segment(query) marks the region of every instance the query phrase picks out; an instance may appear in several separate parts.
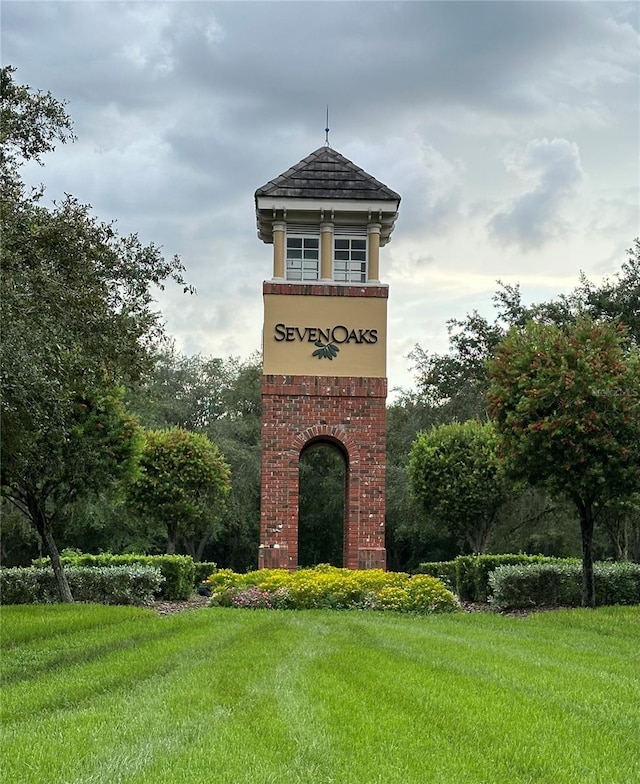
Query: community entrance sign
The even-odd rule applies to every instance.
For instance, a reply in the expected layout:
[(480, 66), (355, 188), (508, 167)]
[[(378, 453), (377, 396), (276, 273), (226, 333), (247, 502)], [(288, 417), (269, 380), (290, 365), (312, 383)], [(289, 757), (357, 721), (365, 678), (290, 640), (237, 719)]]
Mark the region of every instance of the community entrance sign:
[(385, 440), (387, 286), (379, 281), (379, 249), (389, 241), (398, 212), (400, 196), (331, 148), (324, 146), (255, 192), (258, 237), (273, 246), (273, 277), (263, 283), (264, 311), (263, 339), (261, 513), (259, 568), (298, 568), (299, 463), (302, 451), (321, 442), (338, 448), (345, 460), (345, 491), (343, 565), (348, 568), (385, 568)]

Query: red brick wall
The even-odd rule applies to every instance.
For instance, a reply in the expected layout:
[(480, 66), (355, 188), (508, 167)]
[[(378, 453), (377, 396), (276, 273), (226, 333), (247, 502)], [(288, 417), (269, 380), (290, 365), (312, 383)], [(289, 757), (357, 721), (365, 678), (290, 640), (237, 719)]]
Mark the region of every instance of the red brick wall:
[(263, 281), (263, 294), (294, 295), (344, 297), (388, 298), (388, 287), (384, 285), (369, 285), (322, 283), (314, 283), (306, 282), (302, 283)]
[(387, 383), (385, 378), (337, 377), (329, 376), (282, 376), (264, 375), (262, 379), (262, 439), (261, 522), (259, 568), (281, 567), (295, 570), (298, 564), (298, 508), (299, 462), (301, 451), (312, 442), (322, 441), (337, 445), (346, 456), (344, 564), (346, 568), (385, 568), (386, 558), (384, 541), (385, 497), (385, 424)]

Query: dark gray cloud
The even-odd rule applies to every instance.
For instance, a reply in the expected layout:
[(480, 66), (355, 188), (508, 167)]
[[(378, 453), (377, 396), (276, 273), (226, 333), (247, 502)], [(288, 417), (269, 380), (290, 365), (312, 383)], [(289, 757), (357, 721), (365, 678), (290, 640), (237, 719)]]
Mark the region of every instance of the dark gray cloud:
[(498, 240), (508, 243), (516, 242), (525, 250), (534, 250), (552, 237), (561, 227), (560, 213), (565, 200), (571, 197), (572, 193), (584, 178), (577, 146), (564, 139), (531, 140), (522, 156), (511, 164), (512, 170), (523, 179), (534, 178), (533, 186), (517, 198), (506, 211), (497, 213), (490, 221), (490, 230)]
[[(181, 255), (200, 294), (189, 300), (165, 292), (160, 300), (170, 328), (190, 351), (248, 353), (260, 343), (260, 281), (270, 273), (271, 250), (255, 238), (254, 190), (320, 146), (324, 142), (325, 105), (330, 104), (331, 144), (404, 197), (397, 228), (382, 265), (400, 292), (411, 274), (412, 300), (430, 303), (430, 325), (439, 313), (444, 343), (450, 309), (489, 294), (495, 279), (506, 272), (529, 274), (531, 249), (540, 254), (538, 268), (550, 287), (616, 256), (637, 233), (638, 133), (638, 16), (635, 2), (56, 2), (6, 1), (2, 5), (2, 59), (19, 67), (16, 78), (68, 100), (79, 141), (47, 156), (45, 169), (28, 169), (29, 178), (46, 183), (52, 199), (67, 191), (92, 204), (99, 216)], [(422, 339), (422, 321), (401, 316), (402, 301), (391, 298), (391, 376), (408, 364), (393, 352)], [(585, 249), (574, 239), (597, 223), (599, 242)], [(566, 260), (562, 271), (544, 258), (552, 248)]]

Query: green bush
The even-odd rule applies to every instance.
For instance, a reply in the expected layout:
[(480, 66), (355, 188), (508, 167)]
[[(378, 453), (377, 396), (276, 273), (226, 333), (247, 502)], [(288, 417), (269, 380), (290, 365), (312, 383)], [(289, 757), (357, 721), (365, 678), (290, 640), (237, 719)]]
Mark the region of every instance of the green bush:
[(420, 613), (449, 612), (458, 608), (455, 597), (437, 578), (427, 575), (410, 576), (404, 573), (386, 572), (379, 570), (354, 570), (340, 569), (323, 564), (311, 569), (302, 569), (296, 572), (277, 569), (260, 570), (241, 575), (225, 569), (217, 571), (206, 581), (212, 591), (212, 604), (228, 606), (261, 607), (280, 609), (365, 609)]
[(426, 575), (416, 575), (409, 580), (406, 587), (411, 602), (410, 611), (419, 612), (446, 612), (450, 611), (458, 606), (455, 597), (444, 585), (439, 579)]
[(166, 580), (165, 587), (161, 596), (167, 599), (188, 599), (193, 593), (195, 582), (195, 566), (192, 558), (188, 556), (172, 555), (165, 555), (161, 556), (148, 556), (151, 560), (149, 565), (158, 566)]
[[(138, 554), (116, 555), (109, 553), (105, 553), (97, 555), (87, 554), (63, 553), (61, 557), (65, 566), (103, 567), (120, 566), (131, 566), (137, 564), (158, 568), (165, 580), (160, 590), (159, 598), (170, 600), (180, 600), (187, 599), (192, 595), (195, 582), (195, 569), (193, 560), (190, 556), (172, 555), (142, 555)], [(37, 566), (49, 566), (49, 559), (40, 559), (32, 563)]]
[[(134, 564), (126, 566), (106, 566), (100, 567), (90, 566), (66, 566), (65, 571), (70, 588), (75, 601), (105, 604), (132, 605), (142, 605), (150, 603), (161, 588), (164, 579), (159, 569), (148, 565)], [(0, 569), (0, 599), (2, 604), (55, 603), (59, 601), (58, 588), (53, 569), (47, 566), (35, 567)]]
[[(580, 563), (567, 561), (524, 565), (508, 565), (499, 567), (490, 575), (489, 580), (492, 595), (489, 600), (498, 610), (540, 607), (581, 606), (582, 567)], [(626, 562), (614, 563), (594, 563), (595, 594), (597, 606), (617, 604), (640, 604), (640, 564)]]
[[(438, 577), (463, 601), (478, 602), (486, 602), (490, 594), (489, 581), (489, 576), (498, 566), (540, 563), (559, 563), (566, 562), (550, 557), (537, 555), (509, 554), (498, 554), (496, 555), (475, 555), (459, 556), (453, 561), (424, 563), (419, 565), (417, 572)], [(577, 563), (577, 560), (570, 560), (571, 563)]]
[(423, 574), (432, 576), (439, 579), (452, 591), (456, 592), (456, 560), (451, 561), (427, 562), (419, 564), (416, 570), (416, 574)]
[[(223, 568), (218, 570), (203, 581), (209, 586), (213, 593), (222, 591), (228, 588), (236, 588), (248, 585), (246, 581), (246, 575), (237, 573), (230, 569)], [(263, 570), (269, 572), (274, 570)]]
[(555, 563), (559, 560), (550, 557), (538, 555), (508, 554), (461, 556), (456, 559), (457, 587), (457, 594), (462, 600), (481, 602), (486, 602), (490, 594), (489, 576), (498, 567), (509, 565), (524, 565), (540, 563)]
[(201, 585), (201, 583), (207, 580), (217, 569), (217, 564), (214, 562), (194, 562), (194, 585), (196, 588)]
[(640, 564), (628, 562), (601, 562), (596, 564), (595, 579), (596, 601), (601, 605), (628, 605), (640, 603)]

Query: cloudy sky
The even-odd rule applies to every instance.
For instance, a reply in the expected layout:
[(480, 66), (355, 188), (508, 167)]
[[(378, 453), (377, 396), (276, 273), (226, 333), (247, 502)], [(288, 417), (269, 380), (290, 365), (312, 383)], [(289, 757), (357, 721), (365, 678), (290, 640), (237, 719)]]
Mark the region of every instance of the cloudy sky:
[(197, 297), (169, 291), (158, 298), (170, 333), (184, 353), (244, 357), (260, 347), (262, 318), (261, 283), (272, 274), (272, 248), (257, 240), (253, 191), (324, 144), (325, 106), (330, 105), (330, 145), (403, 196), (392, 242), (381, 253), (381, 278), (390, 285), (388, 386), (410, 388), (413, 380), (408, 353), (417, 342), (427, 351), (447, 350), (446, 320), (476, 310), (489, 316), (497, 280), (520, 284), (527, 302), (570, 291), (582, 270), (593, 280), (616, 272), (639, 229), (639, 5), (635, 2), (378, 2), (337, 0), (318, 2), (39, 2), (2, 0), (2, 63), (18, 66), (16, 79), (67, 101), (79, 140), (46, 157), (46, 168), (27, 170), (29, 179), (47, 184), (47, 199), (72, 192), (101, 218), (181, 256)]

